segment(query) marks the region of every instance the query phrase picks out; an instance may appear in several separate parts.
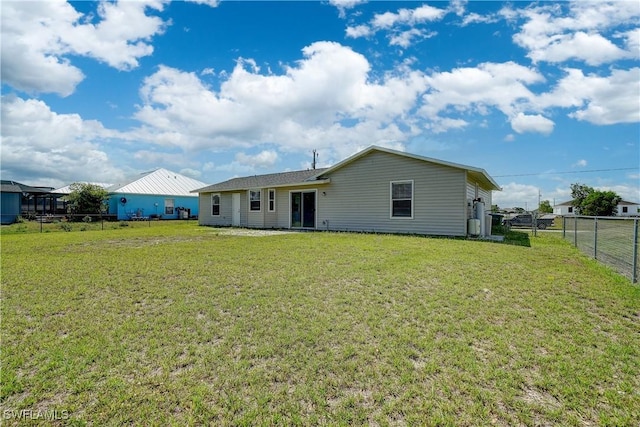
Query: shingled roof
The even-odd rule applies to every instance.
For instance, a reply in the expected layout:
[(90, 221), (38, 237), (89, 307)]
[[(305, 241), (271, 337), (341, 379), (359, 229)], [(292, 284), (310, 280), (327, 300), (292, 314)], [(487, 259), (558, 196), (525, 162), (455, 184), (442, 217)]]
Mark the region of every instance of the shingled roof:
[(48, 187), (34, 187), (17, 182), (9, 180), (2, 180), (0, 184), (0, 192), (7, 193), (18, 193), (41, 194), (47, 194), (51, 193), (51, 189)]
[(229, 180), (192, 191), (192, 192), (205, 193), (223, 191), (229, 191), (246, 190), (254, 188), (276, 187), (306, 183), (313, 180), (309, 180), (327, 169), (311, 169), (309, 170), (295, 171), (234, 178)]

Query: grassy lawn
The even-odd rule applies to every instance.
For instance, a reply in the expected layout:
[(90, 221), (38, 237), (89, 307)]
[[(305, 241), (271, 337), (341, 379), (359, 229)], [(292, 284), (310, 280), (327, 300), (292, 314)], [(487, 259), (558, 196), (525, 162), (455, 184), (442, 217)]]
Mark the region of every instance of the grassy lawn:
[(105, 227), (105, 231), (31, 233), (2, 228), (1, 403), (5, 425), (413, 425), (593, 425), (638, 426), (640, 416), (640, 288), (584, 256), (553, 233), (530, 237), (530, 247), (460, 240), (366, 234), (292, 233), (270, 236), (236, 236), (189, 222), (161, 222), (126, 227)]

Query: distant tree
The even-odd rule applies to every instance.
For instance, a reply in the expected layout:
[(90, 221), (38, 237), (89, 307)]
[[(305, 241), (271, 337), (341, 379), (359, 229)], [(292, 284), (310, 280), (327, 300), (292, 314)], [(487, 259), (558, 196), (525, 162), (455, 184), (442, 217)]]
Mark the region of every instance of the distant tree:
[(553, 213), (553, 208), (551, 205), (549, 200), (542, 200), (539, 207), (539, 212), (542, 213)]
[(622, 199), (614, 191), (601, 191), (595, 190), (587, 196), (583, 203), (580, 214), (592, 216), (614, 216), (617, 212), (617, 206)]
[(614, 216), (617, 212), (617, 206), (622, 199), (619, 195), (612, 191), (604, 191), (596, 190), (588, 186), (580, 184), (572, 184), (571, 187), (573, 200), (572, 204), (576, 209), (579, 214), (593, 216)]
[(496, 213), (500, 211), (500, 209), (498, 205), (497, 204), (493, 204), (491, 207), (491, 212)]
[(582, 213), (581, 210), (584, 201), (588, 195), (595, 190), (591, 187), (577, 183), (570, 185), (572, 200), (572, 205), (578, 213)]
[(521, 207), (514, 207), (513, 210), (518, 213), (524, 213), (525, 211), (525, 209)]
[(96, 214), (101, 212), (107, 207), (106, 203), (108, 199), (108, 192), (100, 186), (88, 183), (74, 183), (70, 185), (71, 193), (66, 197), (73, 214)]

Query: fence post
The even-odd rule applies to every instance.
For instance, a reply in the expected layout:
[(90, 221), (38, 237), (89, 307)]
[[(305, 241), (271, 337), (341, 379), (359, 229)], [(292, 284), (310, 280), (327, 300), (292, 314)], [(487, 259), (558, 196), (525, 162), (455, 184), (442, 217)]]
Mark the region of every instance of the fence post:
[(574, 247), (578, 248), (577, 240), (577, 236), (578, 232), (577, 228), (578, 220), (577, 214), (575, 217), (574, 215)]
[(563, 233), (562, 235), (563, 239), (566, 239), (566, 217), (564, 216), (562, 217), (563, 227)]
[(597, 259), (597, 245), (598, 235), (597, 237), (598, 231), (598, 219), (596, 216), (594, 219), (594, 259), (598, 260)]
[(635, 217), (634, 222), (634, 232), (633, 245), (632, 278), (632, 283), (637, 283), (638, 281), (637, 273), (638, 265), (638, 227), (639, 219)]

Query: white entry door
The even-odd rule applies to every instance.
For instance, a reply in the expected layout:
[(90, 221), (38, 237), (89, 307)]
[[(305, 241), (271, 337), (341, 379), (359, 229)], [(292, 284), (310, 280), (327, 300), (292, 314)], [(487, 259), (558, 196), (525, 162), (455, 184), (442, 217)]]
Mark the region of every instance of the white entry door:
[(240, 226), (240, 206), (241, 194), (239, 193), (232, 193), (232, 226)]

